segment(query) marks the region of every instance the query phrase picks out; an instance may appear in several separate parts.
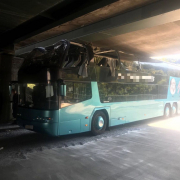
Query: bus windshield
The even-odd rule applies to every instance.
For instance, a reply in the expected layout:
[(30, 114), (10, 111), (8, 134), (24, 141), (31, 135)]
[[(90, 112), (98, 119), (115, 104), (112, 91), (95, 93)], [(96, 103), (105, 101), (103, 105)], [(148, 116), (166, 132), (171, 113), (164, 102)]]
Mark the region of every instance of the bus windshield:
[(31, 108), (36, 109), (42, 109), (46, 110), (51, 109), (58, 109), (58, 100), (57, 91), (57, 87), (56, 83), (49, 83), (51, 84), (43, 83), (34, 83), (36, 84), (30, 83), (22, 83), (24, 84), (19, 84), (19, 106)]

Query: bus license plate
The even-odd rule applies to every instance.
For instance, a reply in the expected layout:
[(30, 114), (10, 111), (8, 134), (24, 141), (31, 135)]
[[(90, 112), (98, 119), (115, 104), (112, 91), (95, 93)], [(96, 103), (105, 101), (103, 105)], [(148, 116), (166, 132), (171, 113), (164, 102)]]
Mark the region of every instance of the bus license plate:
[(25, 129), (31, 129), (32, 130), (33, 129), (33, 125), (25, 125)]

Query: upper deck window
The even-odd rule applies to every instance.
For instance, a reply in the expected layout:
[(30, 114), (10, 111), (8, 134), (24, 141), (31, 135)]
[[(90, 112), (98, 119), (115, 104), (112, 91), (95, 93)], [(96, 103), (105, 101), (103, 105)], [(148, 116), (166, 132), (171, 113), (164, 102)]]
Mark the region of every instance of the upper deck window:
[(98, 83), (98, 84), (100, 99), (102, 103), (115, 102), (137, 101), (144, 100), (164, 99), (168, 98), (167, 97), (167, 92), (168, 86), (160, 86), (152, 84), (129, 84), (111, 83)]

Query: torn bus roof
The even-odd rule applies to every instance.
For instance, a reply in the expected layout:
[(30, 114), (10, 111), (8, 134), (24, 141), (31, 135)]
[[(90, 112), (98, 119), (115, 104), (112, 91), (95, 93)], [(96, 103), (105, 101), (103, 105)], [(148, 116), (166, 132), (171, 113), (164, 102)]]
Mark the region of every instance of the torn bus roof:
[(67, 40), (62, 40), (50, 46), (45, 48), (43, 47), (38, 47), (34, 49), (28, 54), (27, 55), (21, 68), (22, 69), (27, 69), (33, 66), (59, 66), (57, 67), (64, 69), (62, 68), (80, 67), (79, 73), (78, 74), (85, 77), (87, 76), (86, 69), (87, 65), (91, 60), (94, 56), (93, 50), (91, 46), (90, 45), (80, 44), (73, 43)]

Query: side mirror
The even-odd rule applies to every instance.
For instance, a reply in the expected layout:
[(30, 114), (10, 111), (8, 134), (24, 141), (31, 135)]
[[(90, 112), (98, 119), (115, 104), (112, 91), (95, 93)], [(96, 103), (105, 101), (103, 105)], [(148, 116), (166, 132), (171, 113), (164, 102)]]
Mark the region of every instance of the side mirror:
[(58, 87), (58, 96), (62, 96), (65, 97), (66, 95), (66, 85), (64, 84), (60, 84)]

